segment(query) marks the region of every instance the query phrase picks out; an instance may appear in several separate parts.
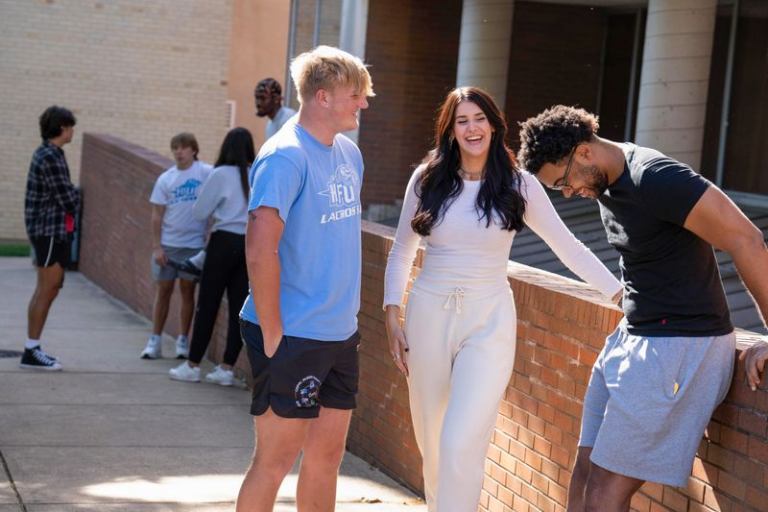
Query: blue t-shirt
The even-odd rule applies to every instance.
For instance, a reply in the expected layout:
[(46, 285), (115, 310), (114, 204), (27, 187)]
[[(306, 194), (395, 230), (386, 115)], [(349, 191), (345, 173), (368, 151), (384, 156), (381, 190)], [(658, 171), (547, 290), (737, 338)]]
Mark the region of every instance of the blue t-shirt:
[[(280, 131), (263, 145), (253, 165), (249, 211), (265, 206), (276, 208), (285, 225), (278, 251), (281, 267), (280, 307), (284, 334), (323, 341), (345, 341), (356, 332), (360, 298), (361, 276), (361, 206), (360, 197), (363, 169), (362, 155), (356, 145), (344, 135), (336, 135), (332, 146), (324, 146), (297, 123)], [(250, 293), (239, 315), (245, 320), (259, 324), (252, 297)]]

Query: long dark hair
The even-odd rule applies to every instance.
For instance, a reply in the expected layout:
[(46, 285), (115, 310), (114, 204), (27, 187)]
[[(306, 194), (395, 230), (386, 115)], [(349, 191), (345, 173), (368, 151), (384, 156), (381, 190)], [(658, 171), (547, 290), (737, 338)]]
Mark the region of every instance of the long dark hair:
[(255, 158), (255, 153), (252, 135), (246, 128), (238, 127), (229, 131), (223, 140), (215, 167), (227, 165), (235, 166), (239, 168), (241, 186), (247, 202), (250, 187), (248, 177), (248, 171)]
[(425, 167), (417, 187), (418, 207), (411, 224), (414, 231), (422, 236), (428, 236), (433, 228), (440, 223), (445, 213), (463, 189), (463, 182), (459, 172), (461, 160), (458, 142), (452, 137), (456, 110), (459, 103), (466, 101), (476, 104), (483, 112), (495, 131), (492, 136), (483, 181), (477, 196), (476, 209), (480, 219), (486, 218), (486, 227), (490, 226), (494, 211), (499, 216), (503, 230), (522, 230), (526, 204), (520, 190), (521, 180), (514, 154), (506, 144), (507, 125), (504, 116), (488, 93), (478, 87), (459, 87), (450, 92), (441, 106), (435, 128), (435, 145), (422, 162)]

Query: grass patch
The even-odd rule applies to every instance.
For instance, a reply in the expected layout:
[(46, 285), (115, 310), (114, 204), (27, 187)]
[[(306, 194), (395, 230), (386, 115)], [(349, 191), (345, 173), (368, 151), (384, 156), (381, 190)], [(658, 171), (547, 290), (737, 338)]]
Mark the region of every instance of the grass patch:
[(30, 256), (30, 246), (22, 244), (0, 244), (0, 257), (9, 257)]

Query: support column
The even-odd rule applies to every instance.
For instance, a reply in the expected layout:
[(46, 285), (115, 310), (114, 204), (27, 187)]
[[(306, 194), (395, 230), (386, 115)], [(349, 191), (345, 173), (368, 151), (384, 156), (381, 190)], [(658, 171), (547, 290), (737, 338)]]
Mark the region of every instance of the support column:
[(367, 34), (369, 0), (343, 0), (341, 10), (340, 37), (340, 48), (364, 60)]
[[(339, 48), (358, 57), (364, 61), (367, 35), (368, 15), (368, 10), (369, 4), (368, 0), (343, 0), (341, 10), (340, 37)], [(358, 143), (359, 137), (359, 126), (358, 128), (345, 134), (356, 143)], [(361, 117), (360, 111), (357, 118)]]
[(649, 0), (635, 140), (637, 144), (652, 147), (699, 170), (701, 159), (711, 58), (716, 17), (717, 0)]
[(514, 0), (464, 0), (462, 16), (457, 77), (456, 86), (475, 85), (490, 92), (501, 109), (505, 109)]

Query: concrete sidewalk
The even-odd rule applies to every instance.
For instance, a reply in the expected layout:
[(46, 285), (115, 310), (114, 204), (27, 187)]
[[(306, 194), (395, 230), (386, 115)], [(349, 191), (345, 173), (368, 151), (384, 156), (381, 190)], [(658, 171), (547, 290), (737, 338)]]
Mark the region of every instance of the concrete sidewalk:
[[(0, 512), (21, 511), (232, 511), (239, 486), (254, 447), (252, 421), (248, 411), (250, 393), (243, 388), (225, 388), (205, 383), (193, 384), (170, 381), (167, 372), (178, 360), (145, 361), (138, 358), (150, 329), (150, 324), (77, 273), (67, 273), (64, 289), (54, 304), (43, 336), (44, 348), (62, 360), (64, 372), (36, 372), (19, 369), (19, 358), (0, 358)], [(337, 510), (382, 512), (425, 511), (427, 507), (411, 493), (348, 452), (341, 470)], [(0, 258), (0, 350), (22, 350), (26, 334), (26, 308), (35, 284), (34, 270), (26, 258)], [(279, 492), (277, 512), (295, 511), (296, 467)], [(165, 337), (164, 353), (173, 354), (171, 338)]]

